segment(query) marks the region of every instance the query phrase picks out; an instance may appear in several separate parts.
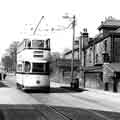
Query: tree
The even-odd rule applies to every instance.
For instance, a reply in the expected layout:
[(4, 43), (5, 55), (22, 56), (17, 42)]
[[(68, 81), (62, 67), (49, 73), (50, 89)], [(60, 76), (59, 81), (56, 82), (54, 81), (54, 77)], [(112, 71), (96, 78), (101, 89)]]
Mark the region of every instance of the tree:
[(59, 52), (52, 52), (51, 55), (51, 61), (55, 61), (56, 59), (60, 59), (61, 55)]
[(53, 72), (56, 68), (56, 60), (59, 59), (60, 59), (61, 55), (59, 52), (53, 52), (51, 53), (50, 64), (50, 72), (53, 73)]
[(5, 69), (5, 71), (8, 71), (6, 72), (11, 71), (12, 67), (13, 62), (12, 64), (12, 58), (9, 56), (4, 56), (2, 59), (2, 63)]
[[(7, 70), (12, 71), (14, 71), (15, 73), (16, 69), (17, 57), (17, 49), (19, 42), (20, 41), (16, 41), (12, 42), (7, 50), (6, 49), (7, 56), (5, 56), (2, 58), (2, 62), (4, 66)], [(8, 68), (6, 68), (6, 67), (7, 67)]]

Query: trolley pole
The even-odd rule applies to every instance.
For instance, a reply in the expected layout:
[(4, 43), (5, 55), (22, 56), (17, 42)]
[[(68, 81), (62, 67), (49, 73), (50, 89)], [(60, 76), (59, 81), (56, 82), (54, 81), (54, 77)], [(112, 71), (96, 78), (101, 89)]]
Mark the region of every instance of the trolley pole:
[(73, 35), (72, 48), (72, 55), (71, 68), (71, 78), (73, 82), (74, 76), (74, 47), (75, 35), (75, 14), (73, 17), (72, 27), (73, 29)]

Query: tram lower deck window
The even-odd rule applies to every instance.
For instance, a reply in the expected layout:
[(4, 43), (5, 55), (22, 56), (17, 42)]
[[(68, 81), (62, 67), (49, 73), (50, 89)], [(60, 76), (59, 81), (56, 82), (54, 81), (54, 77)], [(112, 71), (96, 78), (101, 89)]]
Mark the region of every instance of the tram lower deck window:
[(32, 70), (32, 72), (45, 72), (46, 71), (45, 68), (45, 64), (43, 63), (33, 63), (32, 67), (33, 65)]
[(30, 62), (26, 61), (25, 64), (24, 71), (26, 72), (30, 72), (31, 68), (31, 66)]
[(22, 72), (22, 64), (18, 64), (17, 67), (17, 72)]

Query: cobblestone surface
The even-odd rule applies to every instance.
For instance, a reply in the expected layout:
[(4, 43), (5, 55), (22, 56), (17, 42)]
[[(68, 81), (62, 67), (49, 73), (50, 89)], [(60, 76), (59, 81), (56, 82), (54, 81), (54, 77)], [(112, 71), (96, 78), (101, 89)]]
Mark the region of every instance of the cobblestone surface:
[(42, 105), (4, 105), (0, 106), (0, 120), (32, 120), (64, 120), (119, 120), (120, 116), (120, 113), (111, 112), (101, 111), (97, 111), (88, 109), (84, 109), (68, 107), (62, 107)]

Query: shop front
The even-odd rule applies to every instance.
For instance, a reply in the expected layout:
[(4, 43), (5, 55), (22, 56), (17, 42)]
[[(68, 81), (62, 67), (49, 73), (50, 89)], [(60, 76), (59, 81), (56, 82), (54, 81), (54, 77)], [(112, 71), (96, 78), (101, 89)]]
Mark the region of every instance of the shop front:
[(104, 89), (108, 91), (119, 92), (120, 92), (120, 63), (104, 63), (103, 68), (103, 75)]

